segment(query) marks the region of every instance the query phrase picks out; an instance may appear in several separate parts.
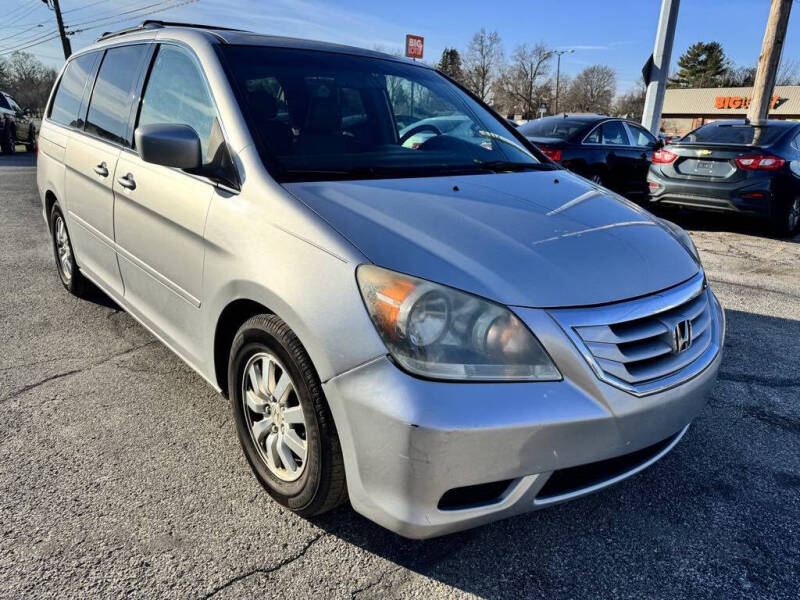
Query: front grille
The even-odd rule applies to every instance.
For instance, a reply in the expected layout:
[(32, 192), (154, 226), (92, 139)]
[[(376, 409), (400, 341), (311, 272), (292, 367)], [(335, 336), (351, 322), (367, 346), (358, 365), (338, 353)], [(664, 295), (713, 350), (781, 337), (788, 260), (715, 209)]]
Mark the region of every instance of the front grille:
[[(600, 378), (609, 383), (638, 395), (660, 391), (696, 374), (709, 363), (718, 352), (719, 334), (713, 299), (701, 273), (691, 280), (667, 291), (640, 299), (600, 307), (556, 310), (551, 313), (581, 351)], [(680, 328), (678, 339), (676, 344), (676, 328)]]

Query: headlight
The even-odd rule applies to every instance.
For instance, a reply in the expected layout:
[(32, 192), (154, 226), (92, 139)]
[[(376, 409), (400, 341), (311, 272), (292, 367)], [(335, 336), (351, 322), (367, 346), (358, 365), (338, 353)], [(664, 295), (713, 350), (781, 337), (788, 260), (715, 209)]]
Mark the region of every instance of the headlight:
[(701, 262), (699, 253), (693, 241), (687, 232), (682, 228), (676, 224), (665, 219), (658, 218), (658, 221), (670, 231), (694, 258), (699, 265)]
[(464, 292), (371, 265), (361, 265), (356, 272), (361, 293), (370, 316), (379, 334), (395, 361), (411, 373), (438, 379), (479, 381), (532, 380), (559, 380), (561, 375), (540, 343), (521, 321), (507, 308)]

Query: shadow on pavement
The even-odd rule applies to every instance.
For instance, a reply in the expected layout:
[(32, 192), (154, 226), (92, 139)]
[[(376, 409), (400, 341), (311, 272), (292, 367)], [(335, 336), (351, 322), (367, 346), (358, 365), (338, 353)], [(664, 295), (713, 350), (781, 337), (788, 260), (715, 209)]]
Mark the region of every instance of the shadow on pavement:
[[(674, 451), (648, 470), (612, 488), (572, 502), (448, 536), (425, 541), (406, 540), (343, 508), (315, 520), (316, 524), (332, 534), (403, 567), (463, 591), (487, 598), (530, 597), (782, 597), (798, 583), (792, 562), (799, 556), (796, 521), (800, 512), (800, 412), (800, 321), (727, 311), (728, 333), (720, 378), (706, 408)], [(402, 596), (402, 570), (390, 571), (371, 591), (378, 593), (380, 586)]]
[[(714, 232), (719, 231), (730, 232), (752, 236), (776, 238), (768, 221), (757, 217), (733, 213), (722, 212), (700, 211), (665, 206), (651, 205), (646, 205), (645, 208), (657, 215), (674, 222), (686, 229)], [(789, 238), (778, 238), (784, 241), (800, 243), (800, 232)]]

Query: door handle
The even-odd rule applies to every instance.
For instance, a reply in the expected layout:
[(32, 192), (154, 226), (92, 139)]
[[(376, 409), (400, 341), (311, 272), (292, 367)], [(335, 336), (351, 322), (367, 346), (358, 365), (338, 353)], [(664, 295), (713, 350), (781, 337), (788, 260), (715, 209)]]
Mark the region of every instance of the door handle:
[(123, 177), (117, 178), (117, 182), (123, 187), (127, 189), (132, 190), (136, 188), (136, 184), (132, 173), (129, 173)]
[(102, 162), (94, 167), (94, 172), (98, 175), (104, 178), (108, 176), (108, 170), (105, 162)]

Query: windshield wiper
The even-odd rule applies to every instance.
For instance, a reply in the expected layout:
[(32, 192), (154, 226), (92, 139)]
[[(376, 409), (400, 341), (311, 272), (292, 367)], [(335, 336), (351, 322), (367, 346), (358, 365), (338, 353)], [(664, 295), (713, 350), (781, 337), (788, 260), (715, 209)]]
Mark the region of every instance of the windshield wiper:
[(557, 170), (561, 167), (546, 163), (527, 163), (523, 162), (499, 161), (478, 162), (475, 166), (496, 172), (518, 172), (530, 170), (531, 171), (544, 171)]

